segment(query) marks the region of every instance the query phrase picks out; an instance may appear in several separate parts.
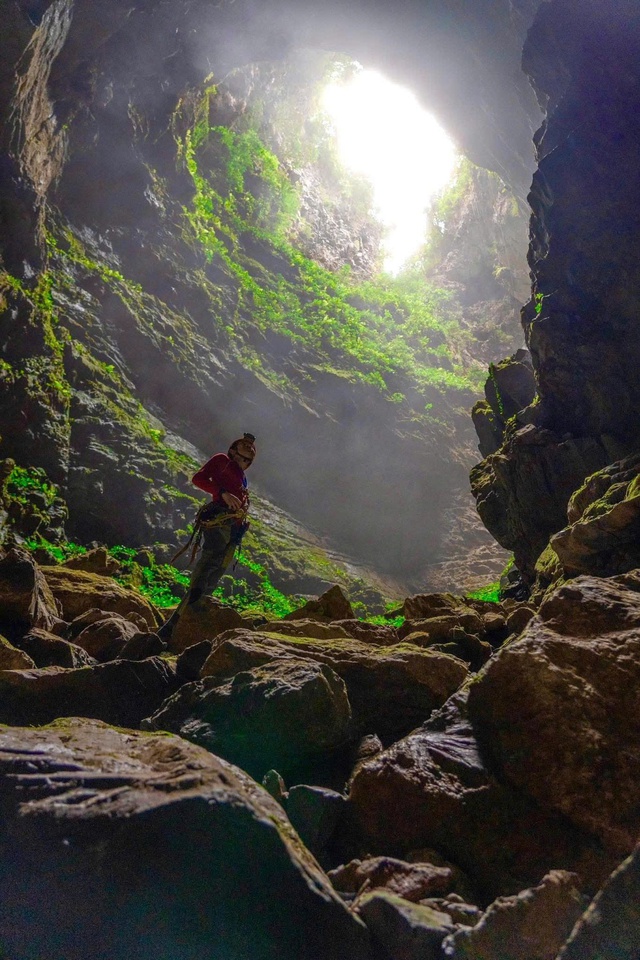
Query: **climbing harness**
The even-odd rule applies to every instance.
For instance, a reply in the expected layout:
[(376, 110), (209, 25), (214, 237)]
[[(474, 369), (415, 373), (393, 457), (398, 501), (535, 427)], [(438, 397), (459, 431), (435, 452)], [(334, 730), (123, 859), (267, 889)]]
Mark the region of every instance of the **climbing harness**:
[[(246, 522), (246, 509), (233, 512), (224, 511), (208, 516), (215, 504), (207, 503), (201, 506), (196, 516), (193, 527), (193, 531), (188, 541), (173, 557), (169, 563), (172, 564), (193, 545), (188, 565), (192, 564), (200, 546), (204, 532), (225, 524), (235, 522), (240, 524), (239, 535), (233, 538), (229, 546), (232, 554), (239, 545), (248, 526)], [(227, 553), (224, 560), (227, 561)]]

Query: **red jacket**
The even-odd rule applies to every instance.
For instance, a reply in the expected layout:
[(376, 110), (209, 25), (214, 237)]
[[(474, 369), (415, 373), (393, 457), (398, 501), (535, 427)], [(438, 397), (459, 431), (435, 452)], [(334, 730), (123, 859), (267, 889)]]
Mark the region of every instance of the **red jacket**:
[(225, 454), (221, 453), (215, 455), (193, 476), (192, 481), (195, 486), (211, 495), (214, 502), (218, 503), (226, 508), (221, 496), (223, 492), (227, 492), (237, 497), (246, 510), (249, 505), (249, 498), (247, 490), (247, 482), (243, 471), (239, 465)]

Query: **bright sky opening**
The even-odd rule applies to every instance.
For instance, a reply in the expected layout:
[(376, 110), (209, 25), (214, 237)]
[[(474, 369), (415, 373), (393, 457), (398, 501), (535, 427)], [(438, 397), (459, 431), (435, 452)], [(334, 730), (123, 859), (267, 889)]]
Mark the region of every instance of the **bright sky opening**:
[(378, 215), (386, 227), (384, 270), (395, 275), (425, 240), (426, 212), (432, 198), (453, 178), (457, 157), (455, 145), (432, 115), (425, 111), (412, 91), (391, 82), (377, 71), (364, 69), (346, 83), (332, 83), (323, 93), (323, 105), (335, 129), (340, 157), (346, 167), (365, 176), (372, 183)]

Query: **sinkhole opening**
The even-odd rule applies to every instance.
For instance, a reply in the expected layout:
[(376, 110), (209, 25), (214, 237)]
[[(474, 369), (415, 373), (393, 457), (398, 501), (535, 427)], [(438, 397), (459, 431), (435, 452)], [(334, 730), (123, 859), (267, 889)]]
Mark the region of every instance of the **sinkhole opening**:
[(376, 213), (385, 230), (382, 242), (384, 271), (396, 275), (425, 242), (428, 210), (435, 197), (450, 183), (455, 174), (460, 157), (455, 144), (433, 115), (426, 110), (412, 91), (390, 80), (377, 70), (353, 64), (348, 76), (330, 81), (322, 92), (321, 103), (332, 125), (340, 158), (346, 168), (366, 178), (372, 186)]

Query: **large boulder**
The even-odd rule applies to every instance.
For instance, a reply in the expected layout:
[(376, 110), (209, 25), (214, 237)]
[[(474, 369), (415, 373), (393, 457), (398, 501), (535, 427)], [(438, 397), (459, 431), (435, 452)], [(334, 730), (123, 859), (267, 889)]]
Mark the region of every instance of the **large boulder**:
[(550, 546), (558, 557), (562, 574), (570, 577), (586, 573), (601, 576), (609, 576), (624, 573), (640, 566), (640, 455), (615, 463), (590, 477), (571, 499), (568, 508), (569, 525), (551, 538)]
[(486, 458), (471, 471), (471, 484), (478, 511), (484, 524), (501, 546), (514, 553), (516, 566), (528, 583), (533, 580), (535, 562), (547, 545), (550, 537), (565, 527), (567, 506), (571, 496), (582, 484), (586, 477), (605, 466), (609, 458), (602, 444), (595, 439), (587, 437), (566, 438), (528, 423), (514, 432), (500, 450)]
[(152, 606), (141, 594), (121, 586), (109, 577), (59, 566), (44, 566), (42, 572), (53, 596), (61, 605), (64, 619), (71, 621), (93, 608), (98, 608), (103, 611), (116, 613), (128, 619), (139, 619), (148, 629), (154, 629), (160, 622), (160, 618)]
[(546, 809), (556, 811), (580, 829), (590, 832), (617, 860), (631, 852), (640, 832), (640, 799), (637, 788), (640, 772), (640, 715), (637, 708), (637, 691), (640, 684), (640, 594), (617, 581), (580, 577), (557, 589), (543, 605), (519, 638), (499, 651), (469, 688), (468, 710), (486, 759), (502, 781), (519, 790)]
[(286, 775), (318, 759), (330, 756), (346, 743), (350, 736), (351, 711), (344, 683), (330, 667), (312, 661), (288, 658), (269, 662), (235, 674), (233, 678), (223, 682), (214, 677), (186, 685), (145, 722), (144, 729), (172, 731), (237, 764), (260, 780), (270, 768), (276, 768)]
[(354, 619), (355, 615), (350, 603), (338, 585), (334, 585), (326, 591), (317, 600), (309, 600), (300, 608), (286, 615), (284, 620), (311, 619), (330, 621), (348, 619)]
[(116, 658), (131, 639), (140, 632), (139, 627), (134, 623), (115, 613), (105, 615), (89, 624), (77, 635), (75, 643), (93, 657), (100, 662), (106, 662)]
[(123, 726), (137, 726), (142, 719), (157, 709), (176, 689), (175, 672), (167, 662), (158, 658), (150, 658), (141, 662), (121, 661), (69, 669), (54, 666), (37, 669), (17, 669), (0, 672), (0, 723), (20, 725), (34, 725), (48, 723), (59, 717), (84, 716)]
[(391, 857), (372, 857), (362, 860), (356, 859), (329, 872), (329, 876), (335, 888), (343, 892), (357, 894), (363, 891), (369, 892), (375, 889), (384, 889), (412, 902), (417, 902), (423, 899), (453, 892), (455, 887), (454, 871), (450, 868), (436, 866), (429, 863), (410, 863)]
[(376, 942), (382, 946), (385, 956), (391, 957), (395, 960), (441, 960), (442, 955), (441, 946), (444, 938), (456, 927), (448, 914), (420, 904), (415, 904), (385, 890), (380, 890), (364, 896), (359, 904), (359, 914), (370, 930)]
[(0, 635), (0, 671), (26, 669), (33, 668), (36, 666), (34, 661), (27, 653), (11, 644), (6, 638)]
[(570, 825), (564, 817), (536, 803), (497, 778), (485, 762), (467, 714), (466, 699), (479, 680), (474, 680), (419, 729), (359, 766), (352, 780), (349, 798), (355, 828), (360, 837), (361, 848), (375, 854), (389, 854), (402, 857), (421, 847), (431, 847), (465, 872), (480, 896), (488, 901), (501, 894), (514, 894), (539, 882), (540, 877), (555, 867), (572, 870), (588, 880), (590, 891), (595, 891), (617, 861), (604, 853), (594, 837)]
[(72, 557), (65, 561), (64, 566), (70, 569), (79, 570), (106, 576), (112, 576), (117, 573), (121, 566), (118, 560), (109, 554), (108, 550), (104, 547), (98, 547)]
[(95, 660), (80, 646), (70, 642), (39, 628), (33, 628), (15, 643), (30, 657), (38, 668), (42, 667), (57, 666), (68, 668), (74, 668), (94, 664)]
[(558, 960), (637, 960), (640, 941), (640, 847), (636, 847), (634, 851), (614, 872), (604, 887), (597, 895), (573, 931)]
[(451, 934), (444, 940), (443, 950), (445, 957), (457, 960), (554, 960), (584, 910), (584, 902), (579, 887), (579, 880), (576, 875), (565, 871), (554, 870), (544, 877), (538, 886), (520, 892), (517, 896), (498, 898), (488, 909), (477, 925)]
[(197, 610), (187, 606), (173, 630), (169, 641), (169, 645), (172, 652), (179, 654), (191, 646), (202, 641), (214, 639), (227, 630), (247, 626), (246, 622), (238, 612), (232, 607), (208, 597), (199, 602)]
[(278, 803), (239, 770), (202, 749), (175, 737), (118, 731), (94, 721), (72, 719), (41, 729), (0, 729), (0, 805), (5, 813), (0, 845), (0, 944), (12, 959), (40, 956), (79, 960), (211, 960), (212, 955), (231, 960), (279, 960), (285, 956), (301, 960), (370, 960), (367, 934), (362, 924), (347, 911), (312, 857), (301, 844)]
[(58, 609), (52, 593), (40, 569), (26, 551), (12, 548), (0, 561), (0, 628), (4, 630), (10, 638), (18, 637), (32, 627), (36, 627), (48, 630), (58, 621)]
[(441, 706), (450, 695), (456, 691), (468, 674), (466, 664), (448, 654), (421, 649), (409, 643), (397, 643), (387, 647), (379, 647), (349, 638), (322, 641), (303, 637), (285, 637), (269, 632), (233, 631), (221, 636), (202, 669), (202, 677), (229, 678), (241, 670), (268, 662), (272, 659), (287, 656), (326, 664), (344, 681), (353, 713), (354, 732), (375, 733), (386, 739), (401, 735), (426, 719), (433, 710)]

